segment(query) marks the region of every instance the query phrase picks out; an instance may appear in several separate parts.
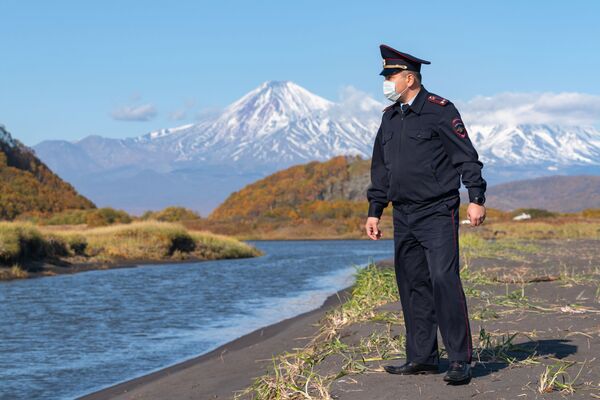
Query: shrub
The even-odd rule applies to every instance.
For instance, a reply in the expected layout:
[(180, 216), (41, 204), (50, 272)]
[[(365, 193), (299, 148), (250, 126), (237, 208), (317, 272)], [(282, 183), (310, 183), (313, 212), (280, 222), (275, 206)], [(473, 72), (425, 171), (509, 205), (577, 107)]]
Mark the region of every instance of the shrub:
[(164, 209), (160, 211), (146, 211), (140, 218), (144, 220), (152, 219), (160, 221), (169, 222), (177, 222), (187, 220), (196, 220), (201, 219), (200, 215), (194, 211), (183, 207), (172, 206)]
[(581, 211), (582, 216), (586, 218), (600, 218), (600, 208), (589, 208)]
[(88, 245), (87, 240), (84, 235), (78, 234), (74, 234), (66, 237), (65, 239), (67, 243), (69, 248), (73, 254), (78, 255), (85, 255), (85, 251)]

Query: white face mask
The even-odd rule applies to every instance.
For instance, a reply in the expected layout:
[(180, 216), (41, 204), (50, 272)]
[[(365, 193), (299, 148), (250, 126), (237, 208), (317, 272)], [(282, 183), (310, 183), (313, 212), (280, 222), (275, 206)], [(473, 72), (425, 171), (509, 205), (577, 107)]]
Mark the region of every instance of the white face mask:
[(387, 80), (383, 80), (383, 92), (386, 98), (387, 98), (391, 101), (397, 101), (408, 88), (408, 85), (402, 92), (398, 93), (395, 90), (395, 82)]

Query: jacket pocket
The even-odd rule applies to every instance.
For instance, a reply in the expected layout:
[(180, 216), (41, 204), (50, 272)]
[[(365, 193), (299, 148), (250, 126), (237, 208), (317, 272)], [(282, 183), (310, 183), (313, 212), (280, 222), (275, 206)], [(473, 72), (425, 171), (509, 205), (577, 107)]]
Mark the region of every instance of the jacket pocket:
[(417, 140), (431, 140), (432, 136), (432, 132), (430, 130), (420, 129), (418, 130), (411, 130), (407, 132), (407, 135), (411, 138)]
[(393, 135), (393, 131), (391, 130), (384, 130), (383, 132), (381, 141), (382, 145), (384, 145), (390, 141), (392, 139)]

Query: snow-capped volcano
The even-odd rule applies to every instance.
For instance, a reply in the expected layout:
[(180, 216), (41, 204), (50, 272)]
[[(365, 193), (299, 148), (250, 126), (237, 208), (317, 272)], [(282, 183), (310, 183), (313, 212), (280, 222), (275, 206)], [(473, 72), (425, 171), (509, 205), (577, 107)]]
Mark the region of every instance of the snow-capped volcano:
[(213, 163), (234, 162), (249, 164), (263, 163), (271, 165), (281, 163), (288, 165), (292, 163), (326, 159), (341, 154), (359, 154), (368, 159), (372, 142), (380, 117), (381, 104), (369, 98), (363, 101), (361, 116), (342, 111), (340, 105), (316, 95), (290, 81), (267, 81), (224, 109), (220, 115), (193, 125), (153, 132), (133, 139), (137, 143), (152, 143), (174, 155), (174, 161), (204, 161)]
[[(220, 117), (215, 122), (215, 128), (220, 128), (225, 131), (231, 130), (252, 132), (257, 138), (287, 127), (292, 123), (319, 112), (323, 112), (331, 108), (334, 103), (312, 93), (290, 81), (267, 81), (226, 108)], [(228, 137), (222, 133), (221, 137)]]

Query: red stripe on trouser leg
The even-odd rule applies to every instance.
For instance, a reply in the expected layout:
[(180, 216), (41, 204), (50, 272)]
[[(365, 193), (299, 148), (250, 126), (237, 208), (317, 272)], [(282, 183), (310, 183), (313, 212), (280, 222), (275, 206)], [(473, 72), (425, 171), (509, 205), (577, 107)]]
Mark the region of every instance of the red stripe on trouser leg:
[[(468, 322), (468, 316), (466, 306), (466, 299), (464, 296), (464, 292), (462, 288), (462, 285), (460, 281), (460, 275), (459, 277), (459, 296), (463, 305), (463, 310), (465, 317), (465, 321), (467, 337), (468, 360), (471, 360), (472, 349), (471, 346), (471, 334)], [(456, 230), (454, 214), (454, 209), (451, 209), (452, 221), (453, 231), (453, 235), (455, 247), (455, 252), (457, 260), (460, 267), (460, 263), (458, 259), (458, 241), (456, 237)]]

